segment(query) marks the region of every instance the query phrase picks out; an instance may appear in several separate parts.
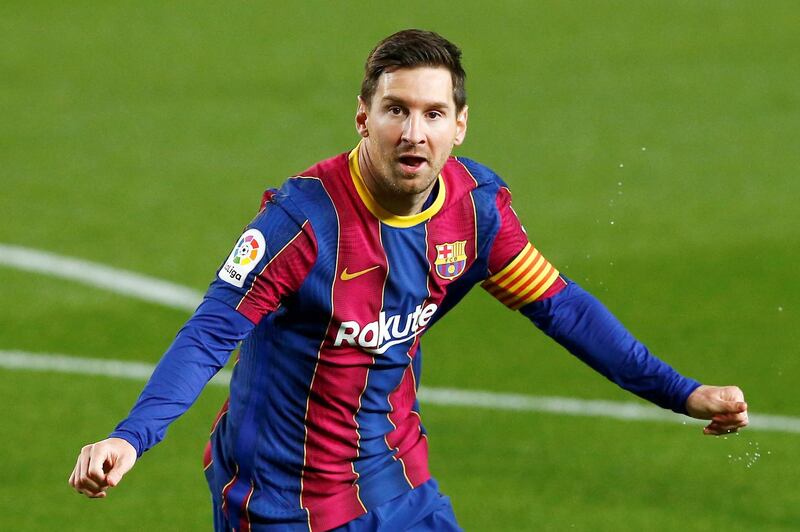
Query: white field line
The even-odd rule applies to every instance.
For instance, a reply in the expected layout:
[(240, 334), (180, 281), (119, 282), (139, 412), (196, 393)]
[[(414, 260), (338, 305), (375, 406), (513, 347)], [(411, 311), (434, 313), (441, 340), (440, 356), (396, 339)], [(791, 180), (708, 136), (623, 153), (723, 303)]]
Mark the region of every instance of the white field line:
[[(22, 270), (72, 280), (142, 300), (182, 310), (193, 311), (202, 299), (202, 294), (190, 288), (151, 277), (91, 262), (28, 248), (0, 243), (0, 264)], [(620, 402), (498, 393), (494, 392), (422, 387), (419, 393), (420, 401), (432, 404), (506, 410), (541, 412), (564, 415), (598, 417), (634, 420), (699, 423), (698, 421), (650, 406), (627, 402)], [(85, 358), (51, 354), (36, 354), (18, 351), (0, 351), (0, 368), (98, 375), (139, 380), (145, 380), (152, 371), (152, 366), (143, 363)], [(800, 418), (757, 414), (750, 416), (751, 428), (800, 434)], [(212, 384), (227, 385), (231, 374), (224, 370), (212, 380)]]
[(183, 310), (194, 311), (201, 301), (203, 294), (190, 288), (159, 279), (82, 260), (58, 255), (48, 252), (0, 243), (0, 264), (28, 272), (34, 272), (55, 277), (72, 280), (145, 301)]
[[(562, 397), (540, 397), (505, 393), (422, 387), (419, 394), (420, 400), (426, 404), (488, 409), (546, 413), (560, 415), (610, 418), (633, 421), (651, 421), (701, 424), (704, 422), (662, 410), (656, 407), (628, 402), (597, 400), (585, 400)], [(149, 377), (153, 369), (153, 365), (127, 361), (76, 357), (58, 354), (37, 354), (21, 351), (0, 350), (0, 369), (66, 373), (120, 378), (143, 381)], [(750, 429), (790, 433), (800, 433), (800, 418), (794, 417), (757, 414), (750, 414)], [(231, 372), (223, 370), (211, 380), (211, 385), (228, 386)]]
[[(76, 357), (60, 354), (52, 354), (32, 353), (15, 350), (0, 350), (0, 367), (11, 370), (21, 370), (75, 374), (89, 376), (100, 376), (140, 381), (146, 381), (154, 370), (154, 365), (146, 363), (116, 360)], [(209, 382), (214, 385), (225, 386), (229, 384), (231, 374), (229, 370), (223, 369)]]

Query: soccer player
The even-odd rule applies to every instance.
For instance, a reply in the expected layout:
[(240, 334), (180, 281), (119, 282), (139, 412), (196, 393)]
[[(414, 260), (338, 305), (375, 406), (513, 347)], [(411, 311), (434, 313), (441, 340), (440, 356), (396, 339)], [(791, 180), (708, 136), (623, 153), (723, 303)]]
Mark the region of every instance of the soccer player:
[(468, 114), (459, 48), (435, 33), (408, 29), (384, 39), (368, 56), (354, 124), (362, 140), (354, 149), (318, 163), (263, 196), (261, 210), (235, 244), (201, 303), (161, 360), (128, 417), (104, 440), (82, 448), (69, 483), (88, 497), (105, 497), (143, 453), (162, 439), (169, 423), (185, 411), (241, 341), (240, 354), (230, 383), (230, 395), (215, 421), (204, 459), (217, 530), (459, 530), (449, 499), (441, 494), (428, 469), (428, 442), (416, 396), (422, 361), (420, 338), (477, 283), (617, 385), (666, 408), (711, 422), (703, 429), (708, 435), (732, 432), (747, 425), (747, 406), (739, 388), (707, 386), (683, 376), (648, 352), (596, 299), (564, 276), (532, 245), (512, 208), (510, 190), (494, 172), (475, 161), (450, 155), (465, 138)]

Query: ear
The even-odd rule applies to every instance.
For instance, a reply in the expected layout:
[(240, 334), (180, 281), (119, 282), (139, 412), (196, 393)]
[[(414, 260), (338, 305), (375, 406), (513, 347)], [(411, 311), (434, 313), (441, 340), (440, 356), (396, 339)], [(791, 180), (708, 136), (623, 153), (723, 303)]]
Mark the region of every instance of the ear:
[(465, 105), (463, 109), (457, 114), (456, 121), (456, 135), (454, 141), (454, 145), (457, 146), (461, 145), (463, 142), (467, 131), (468, 111), (468, 106)]
[(369, 136), (368, 127), (368, 106), (359, 94), (357, 98), (357, 110), (355, 118), (355, 123), (358, 134), (362, 137), (365, 138)]

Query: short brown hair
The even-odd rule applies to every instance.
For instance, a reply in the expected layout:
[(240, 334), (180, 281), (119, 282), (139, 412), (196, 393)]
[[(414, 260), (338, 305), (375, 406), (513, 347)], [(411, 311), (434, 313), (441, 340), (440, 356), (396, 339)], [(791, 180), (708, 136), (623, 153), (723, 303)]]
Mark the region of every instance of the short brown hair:
[(383, 72), (399, 68), (411, 68), (425, 66), (447, 68), (451, 73), (455, 106), (457, 111), (461, 111), (466, 104), (465, 79), (466, 75), (461, 63), (461, 50), (455, 45), (435, 32), (413, 29), (407, 29), (396, 33), (382, 40), (370, 53), (365, 64), (365, 75), (361, 85), (360, 97), (369, 105), (374, 94), (380, 77)]

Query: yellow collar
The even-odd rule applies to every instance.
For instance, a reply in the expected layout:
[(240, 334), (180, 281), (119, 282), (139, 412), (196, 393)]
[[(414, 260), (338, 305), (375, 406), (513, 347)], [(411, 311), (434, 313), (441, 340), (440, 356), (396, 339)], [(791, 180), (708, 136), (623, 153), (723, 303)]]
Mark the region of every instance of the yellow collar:
[(431, 205), (419, 213), (412, 215), (396, 215), (388, 211), (378, 204), (364, 183), (359, 167), (358, 154), (361, 144), (360, 142), (350, 153), (348, 157), (350, 173), (355, 187), (361, 199), (370, 212), (377, 218), (388, 225), (400, 228), (405, 228), (414, 226), (433, 217), (441, 208), (445, 200), (445, 183), (440, 173), (438, 177), (438, 191), (437, 196)]

